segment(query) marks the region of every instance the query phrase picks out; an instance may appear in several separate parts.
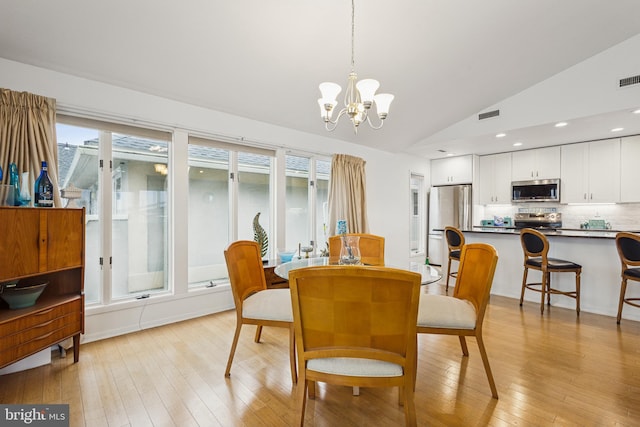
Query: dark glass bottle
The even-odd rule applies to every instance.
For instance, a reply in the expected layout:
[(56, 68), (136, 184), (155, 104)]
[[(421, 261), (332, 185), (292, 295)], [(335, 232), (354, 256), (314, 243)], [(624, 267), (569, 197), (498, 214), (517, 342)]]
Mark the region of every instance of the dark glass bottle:
[(47, 168), (47, 162), (42, 160), (42, 168), (39, 177), (36, 179), (34, 189), (34, 206), (39, 207), (53, 207), (53, 185), (48, 175)]

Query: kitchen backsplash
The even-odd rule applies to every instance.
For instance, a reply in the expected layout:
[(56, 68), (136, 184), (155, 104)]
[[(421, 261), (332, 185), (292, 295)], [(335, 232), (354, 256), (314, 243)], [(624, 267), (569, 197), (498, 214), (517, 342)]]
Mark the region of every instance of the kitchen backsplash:
[(478, 226), (481, 219), (490, 219), (496, 216), (503, 217), (507, 216), (512, 218), (518, 212), (518, 208), (524, 207), (528, 209), (540, 207), (541, 208), (556, 207), (557, 211), (562, 213), (562, 228), (580, 228), (580, 224), (593, 219), (601, 219), (611, 224), (612, 230), (619, 230), (640, 231), (640, 203), (632, 204), (598, 205), (567, 205), (547, 203), (528, 203), (508, 206), (474, 206), (479, 214), (474, 216)]

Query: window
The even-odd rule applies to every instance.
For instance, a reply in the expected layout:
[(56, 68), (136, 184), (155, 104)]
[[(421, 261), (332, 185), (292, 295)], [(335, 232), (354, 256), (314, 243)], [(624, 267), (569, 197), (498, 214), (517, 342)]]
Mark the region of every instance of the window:
[(275, 256), (275, 252), (270, 243), (274, 241), (271, 235), (272, 199), (271, 183), (272, 179), (272, 168), (275, 151), (256, 149), (191, 136), (189, 140), (188, 153), (189, 176), (188, 229), (188, 282), (190, 288), (217, 285), (229, 281), (223, 252), (230, 242), (238, 239), (254, 240), (254, 220), (267, 232), (269, 244), (264, 259)]
[(298, 245), (305, 246), (313, 246), (316, 251), (320, 251), (326, 248), (328, 213), (328, 193), (331, 162), (312, 158), (293, 155), (286, 155), (286, 248), (298, 250)]
[(87, 303), (107, 303), (111, 300), (135, 296), (141, 293), (165, 291), (169, 288), (168, 275), (168, 173), (168, 142), (170, 137), (168, 133), (59, 115), (57, 124), (59, 185), (61, 189), (73, 186), (82, 190), (80, 200), (67, 200), (79, 207), (85, 207), (87, 216), (86, 237), (85, 293)]
[(424, 177), (421, 175), (412, 173), (410, 181), (410, 204), (410, 229), (411, 255), (421, 254), (425, 252), (425, 241), (426, 237), (425, 230), (425, 219), (424, 210), (425, 206), (424, 197)]
[(188, 257), (189, 261), (188, 278), (189, 286), (212, 285), (220, 281), (226, 281), (227, 273), (224, 255), (224, 250), (229, 242), (230, 216), (229, 193), (229, 150), (207, 146), (200, 143), (190, 142), (188, 150), (189, 154), (189, 168)]

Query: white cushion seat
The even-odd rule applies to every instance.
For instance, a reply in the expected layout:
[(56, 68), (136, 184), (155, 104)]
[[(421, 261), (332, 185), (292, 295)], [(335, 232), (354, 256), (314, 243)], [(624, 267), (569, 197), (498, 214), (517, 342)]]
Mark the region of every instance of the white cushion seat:
[(312, 359), (307, 362), (307, 369), (319, 372), (340, 375), (371, 377), (398, 377), (403, 375), (403, 368), (399, 365), (389, 362), (368, 359), (341, 357), (332, 357), (330, 358), (322, 358)]
[(243, 301), (242, 308), (242, 313), (243, 317), (253, 319), (273, 320), (293, 322), (293, 318), (290, 289), (269, 289), (258, 292), (250, 296)]
[(469, 301), (450, 296), (430, 294), (421, 294), (420, 298), (417, 323), (418, 327), (442, 328), (455, 329), (474, 329), (476, 325), (477, 315), (474, 305)]

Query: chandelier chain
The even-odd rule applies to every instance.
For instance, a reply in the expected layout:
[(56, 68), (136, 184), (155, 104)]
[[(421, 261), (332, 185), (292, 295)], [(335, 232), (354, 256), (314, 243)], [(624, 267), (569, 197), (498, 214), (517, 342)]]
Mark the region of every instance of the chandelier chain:
[(352, 37), (351, 50), (351, 71), (353, 72), (355, 69), (355, 51), (354, 47), (355, 31), (355, 0), (352, 0), (352, 17), (351, 15), (352, 24), (351, 39)]

